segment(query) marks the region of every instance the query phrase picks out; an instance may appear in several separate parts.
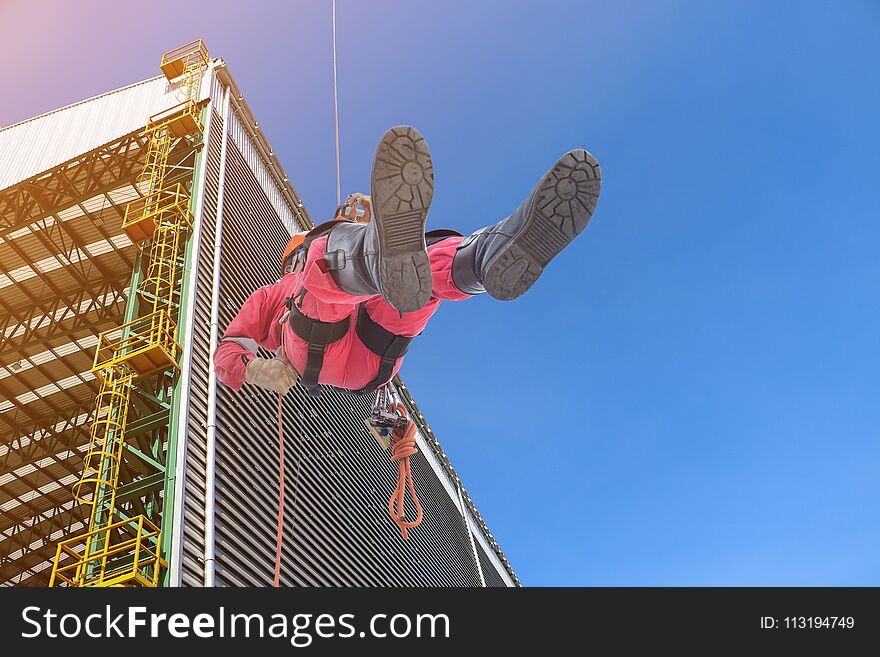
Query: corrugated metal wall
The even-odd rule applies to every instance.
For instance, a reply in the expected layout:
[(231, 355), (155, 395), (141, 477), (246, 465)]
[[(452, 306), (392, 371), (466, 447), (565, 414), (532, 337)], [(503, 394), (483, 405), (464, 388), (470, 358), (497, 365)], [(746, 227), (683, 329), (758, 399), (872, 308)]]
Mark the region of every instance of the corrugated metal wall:
[[(387, 500), (396, 480), (396, 468), (362, 425), (372, 400), (328, 389), (317, 399), (295, 389), (285, 397), (286, 512), (281, 584), (292, 586), (407, 585), (480, 586), (480, 580), (467, 528), (449, 480), (441, 480), (440, 467), (422, 453), (412, 459), (413, 475), (427, 517), (405, 542), (387, 514)], [(188, 425), (181, 584), (200, 585), (204, 582), (205, 480), (208, 350), (212, 271), (222, 130), (229, 130), (225, 168), (221, 248), (219, 324), (222, 331), (251, 292), (278, 279), (275, 255), (285, 245), (294, 218), (233, 113), (224, 127), (220, 116), (213, 112), (208, 142), (199, 265), (196, 276), (191, 391)], [(278, 494), (278, 455), (275, 396), (247, 384), (238, 393), (219, 385), (216, 404), (215, 584), (230, 586), (271, 585), (274, 565)], [(505, 586), (510, 580), (477, 543), (477, 550), (487, 585)]]
[(258, 185), (261, 192), (269, 203), (272, 209), (289, 233), (297, 232), (304, 227), (299, 226), (293, 212), (287, 204), (273, 178), (254, 145), (241, 119), (236, 115), (231, 115), (229, 122), (229, 132), (231, 140), (236, 146), (252, 173)]

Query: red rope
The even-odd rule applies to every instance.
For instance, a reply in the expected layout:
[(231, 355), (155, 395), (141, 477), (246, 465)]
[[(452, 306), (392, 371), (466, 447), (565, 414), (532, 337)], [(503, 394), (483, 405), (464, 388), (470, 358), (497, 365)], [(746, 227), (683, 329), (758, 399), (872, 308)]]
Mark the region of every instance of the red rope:
[(276, 551), (274, 580), (273, 587), (280, 587), (280, 581), (281, 557), (283, 534), (284, 500), (285, 487), (284, 484), (284, 445), (283, 422), (283, 411), (282, 396), (279, 392), (278, 397), (278, 425), (279, 447), (279, 469), (280, 473), (279, 486), (279, 504)]
[[(410, 462), (410, 457), (418, 452), (416, 437), (416, 428), (414, 422), (409, 422), (407, 429), (403, 432), (396, 430), (392, 431), (391, 460), (398, 463), (398, 471), (396, 487), (388, 503), (389, 514), (401, 530), (403, 539), (408, 540), (408, 529), (418, 526), (423, 518), (423, 512), (413, 484)], [(407, 487), (417, 510), (417, 517), (412, 521), (405, 520), (404, 498)], [(406, 412), (402, 404), (398, 404), (398, 411), (406, 418)]]

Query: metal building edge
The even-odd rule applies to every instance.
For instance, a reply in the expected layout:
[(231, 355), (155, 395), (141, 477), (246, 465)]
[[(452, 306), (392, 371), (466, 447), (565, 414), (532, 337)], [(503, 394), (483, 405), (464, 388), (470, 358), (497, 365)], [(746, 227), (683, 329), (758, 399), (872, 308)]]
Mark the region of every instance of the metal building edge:
[[(166, 477), (165, 490), (174, 492), (173, 500), (164, 499), (163, 520), (163, 551), (169, 566), (162, 583), (167, 586), (173, 579), (174, 563), (180, 548), (185, 468), (186, 440), (188, 433), (185, 417), (189, 402), (193, 329), (193, 313), (195, 288), (194, 279), (199, 263), (202, 216), (206, 169), (206, 145), (211, 126), (211, 101), (202, 108), (204, 130), (201, 147), (197, 155), (193, 184), (194, 221), (193, 234), (187, 246), (187, 256), (181, 294), (183, 315), (179, 325), (178, 341), (182, 344), (181, 372), (172, 408), (171, 425), (175, 431), (174, 439), (169, 441), (169, 451), (173, 447), (166, 462)], [(172, 518), (165, 516), (170, 511)]]

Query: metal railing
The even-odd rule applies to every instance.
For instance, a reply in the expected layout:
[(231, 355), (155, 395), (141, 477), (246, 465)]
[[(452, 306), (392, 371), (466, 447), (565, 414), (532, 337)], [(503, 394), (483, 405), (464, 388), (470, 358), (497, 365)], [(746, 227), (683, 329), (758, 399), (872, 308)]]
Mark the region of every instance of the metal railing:
[[(100, 334), (92, 370), (99, 378), (106, 381), (106, 373), (119, 365), (125, 364), (132, 369), (135, 374), (142, 376), (164, 368), (173, 367), (179, 370), (178, 360), (182, 347), (175, 339), (176, 323), (165, 309), (160, 309), (152, 313)], [(110, 337), (119, 334), (116, 338)]]
[(189, 207), (190, 199), (188, 192), (182, 183), (177, 183), (169, 187), (157, 190), (141, 198), (131, 202), (127, 205), (123, 222), (121, 227), (133, 242), (141, 249), (141, 242), (153, 239), (157, 226), (179, 225), (183, 223), (188, 227), (192, 227), (193, 217)]
[(162, 131), (167, 131), (173, 136), (179, 138), (198, 131), (202, 129), (199, 106), (195, 99), (188, 99), (180, 103), (149, 117), (146, 128), (147, 135)]
[(208, 51), (204, 43), (200, 38), (175, 49), (164, 53), (159, 66), (168, 79), (172, 80), (184, 74), (188, 69), (197, 68), (202, 68), (208, 65)]
[(62, 541), (57, 545), (55, 563), (49, 586), (55, 586), (61, 583), (75, 587), (157, 586), (163, 569), (167, 567), (167, 562), (160, 556), (161, 530), (141, 514), (129, 519), (120, 520), (82, 535)]

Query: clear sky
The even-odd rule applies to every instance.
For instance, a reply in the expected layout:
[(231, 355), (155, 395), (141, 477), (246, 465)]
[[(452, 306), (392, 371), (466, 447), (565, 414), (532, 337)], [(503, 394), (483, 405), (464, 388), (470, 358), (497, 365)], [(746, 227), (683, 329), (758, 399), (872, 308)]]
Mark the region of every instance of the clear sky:
[[(484, 297), (443, 307), (409, 354), (402, 374), (511, 562), (527, 585), (880, 585), (880, 406), (878, 402), (880, 242), (878, 159), (880, 151), (880, 4), (874, 0), (835, 2), (686, 2), (338, 0), (339, 74), (343, 191), (367, 191), (372, 150), (383, 129), (400, 122), (417, 126), (432, 146), (437, 177), (429, 226), (471, 231), (510, 213), (560, 154), (578, 145), (594, 152), (603, 167), (603, 193), (592, 223), (525, 296), (508, 304)], [(323, 219), (336, 207), (329, 0), (173, 2), (0, 0), (0, 126), (157, 74), (160, 53), (200, 35), (227, 63), (314, 219)]]

